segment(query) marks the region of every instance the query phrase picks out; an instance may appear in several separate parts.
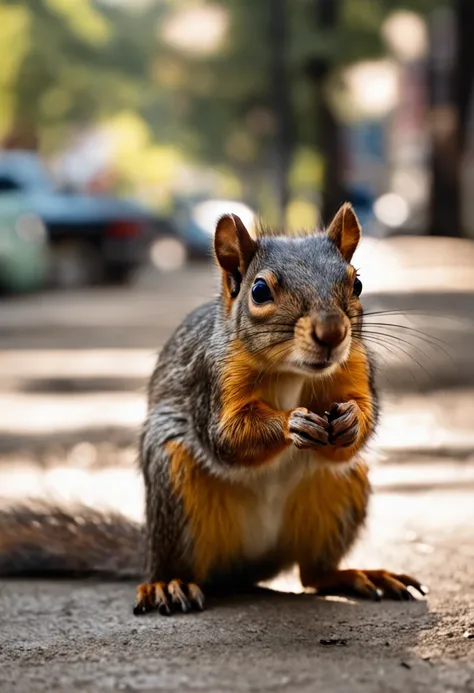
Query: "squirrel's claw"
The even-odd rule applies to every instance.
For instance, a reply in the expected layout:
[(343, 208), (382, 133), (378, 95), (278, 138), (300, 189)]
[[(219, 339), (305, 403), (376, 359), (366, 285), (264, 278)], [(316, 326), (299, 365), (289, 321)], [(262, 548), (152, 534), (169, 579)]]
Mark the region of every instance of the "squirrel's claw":
[(204, 595), (200, 588), (194, 583), (188, 583), (188, 589), (189, 595), (192, 602), (197, 608), (198, 610), (203, 611), (205, 604), (205, 600)]
[(422, 596), (426, 596), (429, 592), (428, 588), (420, 583), (419, 581), (412, 577), (408, 575), (404, 574), (398, 574), (394, 575), (390, 574), (406, 587), (411, 587), (418, 591)]
[(137, 597), (136, 604), (133, 610), (133, 615), (142, 615), (157, 610), (163, 615), (170, 615), (171, 611), (168, 602), (168, 598), (165, 590), (167, 585), (163, 582), (155, 582), (155, 583), (139, 585), (137, 589)]
[(386, 597), (397, 600), (412, 601), (416, 599), (412, 593), (408, 588), (411, 588), (417, 591), (424, 597), (428, 592), (427, 588), (422, 585), (414, 578), (405, 574), (398, 574), (383, 570), (368, 570), (363, 572), (377, 587), (381, 589)]
[(329, 423), (329, 443), (334, 446), (339, 447), (348, 447), (355, 443), (359, 434), (360, 427), (359, 424), (359, 415), (360, 409), (355, 401), (351, 401), (346, 403), (336, 403), (332, 404), (329, 411), (326, 415)]
[(328, 423), (326, 419), (304, 408), (297, 408), (290, 413), (288, 421), (289, 433), (289, 438), (297, 448), (317, 448), (321, 446), (326, 446), (328, 441), (328, 435), (327, 431)]
[(136, 604), (133, 610), (133, 615), (142, 615), (153, 611), (158, 610), (160, 614), (167, 616), (171, 615), (173, 611), (180, 611), (183, 613), (188, 613), (194, 608), (201, 611), (204, 609), (204, 595), (198, 586), (193, 583), (183, 583), (180, 579), (175, 579), (168, 583), (160, 582), (139, 585), (137, 589), (137, 597)]
[(188, 613), (192, 609), (191, 603), (184, 591), (184, 584), (179, 580), (172, 580), (168, 585), (168, 592), (171, 598), (172, 604), (184, 613)]
[(416, 589), (423, 597), (428, 590), (412, 577), (404, 574), (395, 574), (385, 570), (341, 570), (318, 575), (311, 579), (305, 581), (305, 586), (314, 587), (319, 595), (350, 594), (378, 601), (383, 597), (400, 601), (411, 601), (416, 599), (408, 588)]

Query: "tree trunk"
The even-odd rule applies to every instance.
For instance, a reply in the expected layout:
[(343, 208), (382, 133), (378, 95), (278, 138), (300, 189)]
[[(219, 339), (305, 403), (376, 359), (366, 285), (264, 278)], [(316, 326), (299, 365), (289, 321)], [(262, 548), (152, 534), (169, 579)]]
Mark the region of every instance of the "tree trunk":
[[(307, 74), (313, 84), (316, 107), (315, 121), (318, 128), (318, 149), (323, 158), (324, 164), (321, 211), (322, 222), (328, 224), (340, 206), (346, 198), (343, 169), (343, 145), (341, 128), (328, 103), (325, 93), (325, 86), (333, 66), (331, 55), (314, 57), (307, 62)], [(315, 20), (318, 31), (323, 32), (327, 35), (336, 34), (340, 15), (340, 0), (315, 0)]]
[(276, 131), (274, 143), (274, 154), (273, 158), (279, 223), (284, 225), (286, 209), (288, 205), (290, 195), (289, 186), (289, 172), (291, 165), (294, 143), (293, 119), (290, 82), (288, 72), (288, 30), (289, 24), (287, 0), (270, 0), (269, 7), (270, 12), (269, 21), (269, 31), (271, 51), (271, 76), (273, 111), (276, 123)]
[(320, 138), (319, 148), (324, 160), (324, 171), (321, 212), (321, 217), (324, 224), (328, 225), (346, 198), (346, 194), (343, 176), (343, 148), (341, 128), (322, 93), (320, 93), (319, 116)]
[(431, 160), (431, 186), (429, 206), (429, 234), (440, 236), (458, 236), (463, 234), (461, 186), (463, 156), (466, 139), (466, 133), (474, 83), (474, 3), (470, 0), (456, 0), (453, 10), (445, 9), (434, 12), (431, 35), (431, 46), (428, 78), (430, 90), (432, 147)]

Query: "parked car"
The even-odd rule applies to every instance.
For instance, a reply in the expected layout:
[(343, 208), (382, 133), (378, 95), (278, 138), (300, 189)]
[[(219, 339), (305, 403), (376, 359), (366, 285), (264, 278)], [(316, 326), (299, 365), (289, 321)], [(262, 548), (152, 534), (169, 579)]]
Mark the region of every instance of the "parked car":
[(110, 196), (81, 194), (71, 191), (57, 189), (39, 157), (35, 153), (19, 151), (8, 151), (0, 154), (0, 198), (5, 194), (16, 194), (25, 206), (40, 218), (45, 225), (52, 256), (52, 271), (54, 281), (62, 285), (80, 285), (105, 282), (121, 283), (129, 280), (135, 270), (148, 259), (149, 245), (152, 238), (153, 219), (148, 211), (138, 204)]
[(180, 236), (176, 223), (172, 219), (162, 216), (157, 216), (154, 218), (153, 239), (150, 246), (150, 260), (152, 265), (161, 272), (168, 272), (177, 270), (184, 266), (188, 258), (189, 252), (184, 238)]
[(202, 197), (194, 198), (176, 198), (174, 216), (177, 232), (184, 242), (191, 257), (200, 258), (209, 257), (212, 251), (212, 243), (216, 223), (219, 217), (227, 213), (234, 213), (240, 216), (249, 229), (254, 225), (256, 216), (252, 209), (242, 202), (234, 200), (225, 200)]
[(0, 292), (18, 292), (34, 290), (42, 287), (46, 282), (49, 270), (49, 257), (46, 230), (43, 222), (15, 195), (6, 194), (0, 196)]

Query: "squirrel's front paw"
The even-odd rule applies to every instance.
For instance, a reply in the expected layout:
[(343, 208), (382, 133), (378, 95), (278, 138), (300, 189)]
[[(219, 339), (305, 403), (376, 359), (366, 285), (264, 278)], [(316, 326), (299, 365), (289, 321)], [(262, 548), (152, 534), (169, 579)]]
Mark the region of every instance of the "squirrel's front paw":
[(329, 442), (332, 446), (339, 447), (348, 447), (354, 444), (359, 436), (360, 430), (359, 419), (360, 409), (358, 404), (352, 400), (346, 403), (335, 403), (331, 405), (328, 415), (329, 427)]
[(328, 441), (328, 431), (329, 423), (325, 418), (313, 413), (304, 408), (297, 408), (290, 413), (288, 421), (289, 438), (297, 448), (303, 449), (306, 448), (316, 448), (327, 445)]

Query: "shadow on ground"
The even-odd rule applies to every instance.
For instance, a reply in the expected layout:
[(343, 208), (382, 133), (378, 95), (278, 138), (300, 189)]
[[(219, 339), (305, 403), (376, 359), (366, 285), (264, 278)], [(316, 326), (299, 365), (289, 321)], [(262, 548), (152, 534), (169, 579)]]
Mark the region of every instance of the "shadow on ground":
[(245, 691), (256, 690), (313, 691), (318, 685), (329, 691), (384, 691), (383, 681), (390, 682), (390, 690), (416, 690), (422, 682), (437, 691), (438, 674), (435, 662), (418, 650), (424, 635), (436, 627), (442, 616), (432, 612), (425, 601), (369, 603), (316, 598), (312, 595), (270, 592), (227, 598), (212, 598), (205, 613), (164, 617), (156, 613), (138, 618), (131, 616), (132, 585), (119, 584), (31, 582), (26, 600), (23, 583), (3, 582), (1, 598), (14, 624), (9, 637), (3, 639), (1, 652), (3, 691), (38, 691), (41, 685), (50, 690), (127, 690), (131, 691), (166, 690)]

